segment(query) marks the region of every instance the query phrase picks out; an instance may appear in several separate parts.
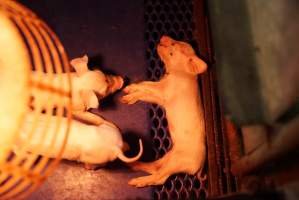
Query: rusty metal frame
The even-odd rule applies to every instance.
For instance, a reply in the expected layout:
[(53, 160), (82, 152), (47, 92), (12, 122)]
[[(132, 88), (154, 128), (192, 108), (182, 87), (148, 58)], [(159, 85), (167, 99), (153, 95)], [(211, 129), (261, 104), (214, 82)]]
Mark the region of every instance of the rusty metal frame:
[(231, 162), (231, 158), (238, 159), (240, 155), (240, 138), (234, 125), (228, 121), (226, 121), (223, 115), (223, 112), (218, 94), (216, 72), (216, 66), (213, 59), (213, 55), (212, 44), (210, 36), (209, 20), (205, 0), (195, 0), (195, 7), (194, 16), (197, 29), (196, 28), (195, 37), (198, 42), (200, 55), (209, 65), (209, 70), (201, 76), (202, 98), (204, 106), (206, 126), (207, 142), (207, 147), (208, 185), (209, 197), (219, 196), (235, 192), (239, 189), (238, 179), (231, 174), (230, 170)]

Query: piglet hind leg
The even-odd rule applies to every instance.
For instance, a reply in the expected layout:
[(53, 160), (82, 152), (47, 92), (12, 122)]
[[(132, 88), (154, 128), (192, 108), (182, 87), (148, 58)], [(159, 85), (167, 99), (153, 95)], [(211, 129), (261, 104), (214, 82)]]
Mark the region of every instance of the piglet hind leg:
[[(152, 173), (151, 175), (135, 178), (129, 181), (128, 185), (129, 184), (133, 186), (139, 187), (143, 187), (153, 185), (159, 185), (164, 184), (168, 177), (174, 174), (183, 172), (186, 173), (191, 174), (195, 174), (197, 170), (198, 169), (192, 168), (192, 162), (191, 164), (189, 160), (187, 160), (178, 156), (183, 156), (174, 151), (169, 151), (163, 158), (159, 160), (157, 160), (159, 165), (160, 165), (158, 170), (151, 171)], [(151, 163), (147, 164), (149, 165), (140, 165), (136, 167), (144, 171), (148, 170), (149, 169), (153, 169), (151, 165)]]
[(167, 171), (165, 167), (164, 170), (160, 170), (155, 173), (152, 174), (147, 176), (144, 176), (132, 179), (128, 182), (128, 184), (136, 187), (143, 187), (153, 185), (159, 185), (163, 184), (172, 173), (172, 172), (170, 169), (168, 170)]
[(136, 162), (129, 164), (130, 168), (134, 170), (135, 171), (141, 171), (146, 172), (150, 174), (152, 174), (157, 173), (163, 164), (163, 163), (167, 163), (169, 156), (169, 154), (166, 154), (165, 156), (155, 161), (151, 162)]
[[(168, 177), (175, 173), (180, 172), (180, 169), (175, 165), (174, 164), (176, 163), (172, 163), (172, 161), (167, 159), (163, 159), (161, 163), (158, 164), (162, 164), (161, 165), (158, 170), (153, 172), (151, 175), (145, 176), (140, 177), (132, 179), (128, 182), (128, 184), (136, 187), (143, 187), (153, 185), (159, 185), (164, 184)], [(151, 165), (145, 165), (141, 167), (145, 167), (147, 168)]]

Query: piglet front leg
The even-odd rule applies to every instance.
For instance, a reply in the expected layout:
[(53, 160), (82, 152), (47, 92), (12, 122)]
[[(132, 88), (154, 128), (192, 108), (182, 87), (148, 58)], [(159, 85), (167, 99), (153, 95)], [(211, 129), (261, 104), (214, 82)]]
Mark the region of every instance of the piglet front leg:
[(117, 126), (111, 122), (108, 121), (104, 119), (100, 116), (87, 111), (74, 111), (73, 114), (73, 116), (88, 123), (99, 126), (99, 125), (104, 124), (105, 124), (114, 128), (117, 128)]
[(119, 100), (123, 103), (129, 104), (133, 104), (137, 102), (138, 101), (142, 101), (150, 103), (156, 103), (154, 104), (164, 105), (165, 99), (164, 101), (163, 92), (163, 85), (159, 82), (154, 82), (146, 81), (135, 84), (132, 84), (125, 87), (123, 91), (127, 94)]

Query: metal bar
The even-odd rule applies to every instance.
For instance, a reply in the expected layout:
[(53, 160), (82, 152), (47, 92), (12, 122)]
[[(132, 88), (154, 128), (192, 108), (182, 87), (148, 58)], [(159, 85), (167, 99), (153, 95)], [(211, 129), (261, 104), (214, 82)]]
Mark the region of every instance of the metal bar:
[[(242, 145), (241, 138), (238, 132), (238, 131), (232, 122), (228, 120), (222, 119), (225, 120), (225, 136), (227, 140), (227, 146), (229, 153), (230, 162), (230, 166), (227, 169), (230, 174), (231, 175), (232, 175), (230, 170), (231, 168), (231, 164), (235, 162), (240, 159), (242, 150)], [(235, 176), (231, 177), (234, 181), (235, 186), (235, 190), (234, 192), (240, 191), (240, 188), (239, 177), (233, 177)]]
[(237, 175), (241, 175), (246, 174), (261, 167), (267, 163), (271, 162), (284, 157), (287, 153), (297, 148), (299, 144), (299, 137), (298, 133), (299, 125), (299, 117), (297, 117), (288, 124), (281, 128), (273, 139), (273, 140), (260, 146), (260, 147), (250, 154), (243, 157), (237, 162), (232, 165), (232, 170), (233, 174)]
[[(221, 181), (219, 181), (219, 174), (217, 153), (215, 133), (215, 122), (213, 114), (215, 108), (212, 103), (214, 96), (212, 93), (215, 92), (211, 83), (211, 68), (207, 73), (203, 74), (201, 78), (202, 88), (202, 97), (204, 108), (206, 126), (207, 148), (208, 175), (208, 181), (209, 185), (208, 189), (209, 195), (215, 196), (221, 194), (221, 188), (220, 190)], [(194, 35), (199, 45), (200, 56), (205, 60), (210, 63), (212, 59), (211, 48), (209, 48), (208, 34), (207, 17), (205, 12), (205, 2), (202, 0), (194, 1), (194, 17), (196, 25), (196, 30)]]
[(200, 53), (204, 60), (210, 64), (210, 68), (208, 72), (202, 76), (202, 93), (205, 112), (206, 128), (208, 152), (207, 151), (208, 158), (209, 196), (216, 196), (228, 193), (235, 192), (237, 188), (237, 178), (232, 175), (230, 171), (231, 161), (230, 157), (233, 153), (234, 159), (238, 158), (239, 158), (240, 150), (240, 139), (237, 134), (236, 129), (234, 129), (232, 124), (227, 125), (223, 115), (223, 110), (222, 110), (218, 93), (216, 71), (216, 66), (214, 63), (214, 53), (212, 47), (212, 42), (210, 36), (209, 20), (206, 6), (207, 1), (203, 0), (197, 0), (195, 3), (195, 7), (194, 16), (197, 28), (195, 32), (195, 36), (198, 41)]

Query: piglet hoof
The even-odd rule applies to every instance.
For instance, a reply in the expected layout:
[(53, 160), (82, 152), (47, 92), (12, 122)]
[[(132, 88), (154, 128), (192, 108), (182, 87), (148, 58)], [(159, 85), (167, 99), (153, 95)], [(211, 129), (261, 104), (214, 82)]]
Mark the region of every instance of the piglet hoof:
[(96, 170), (105, 166), (105, 164), (91, 164), (85, 163), (84, 166), (85, 169), (90, 170)]
[(207, 174), (202, 175), (201, 173), (198, 173), (197, 176), (198, 179), (202, 181), (205, 181), (207, 178)]
[(121, 103), (126, 104), (130, 104), (128, 105), (135, 104), (136, 103), (138, 99), (133, 95), (135, 94), (130, 94), (123, 96), (120, 100)]
[(138, 91), (139, 87), (138, 89), (138, 84), (132, 83), (134, 84), (131, 84), (125, 87), (123, 90), (125, 93), (130, 93)]

